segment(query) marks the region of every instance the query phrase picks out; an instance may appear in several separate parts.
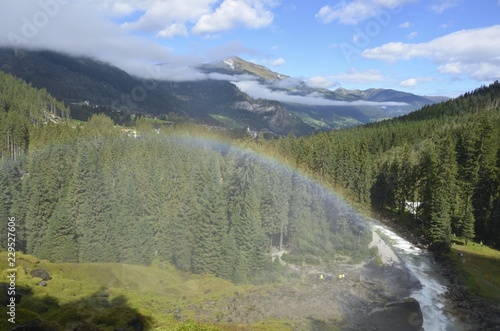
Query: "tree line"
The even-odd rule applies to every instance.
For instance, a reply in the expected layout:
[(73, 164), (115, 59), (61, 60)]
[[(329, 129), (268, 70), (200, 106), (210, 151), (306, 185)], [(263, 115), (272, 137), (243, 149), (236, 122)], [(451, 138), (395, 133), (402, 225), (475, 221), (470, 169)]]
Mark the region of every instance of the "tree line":
[[(28, 136), (18, 157), (6, 154), (0, 165), (0, 218), (14, 217), (18, 220), (16, 232), (17, 248), (40, 258), (63, 262), (119, 262), (149, 265), (156, 259), (169, 262), (182, 270), (203, 274), (212, 274), (239, 282), (258, 281), (268, 278), (277, 267), (271, 258), (271, 247), (290, 250), (295, 261), (304, 261), (308, 256), (330, 259), (339, 254), (361, 260), (369, 255), (367, 245), (372, 237), (362, 217), (340, 199), (304, 176), (273, 161), (219, 140), (196, 139), (199, 135), (208, 135), (207, 130), (199, 126), (164, 128), (162, 135), (155, 133), (145, 120), (139, 123), (140, 134), (138, 138), (128, 137), (105, 115), (95, 115), (84, 125), (73, 125), (68, 121), (43, 121), (44, 107), (38, 114), (41, 121), (9, 122), (12, 128), (27, 125)], [(37, 93), (46, 94), (15, 81), (33, 94), (16, 94), (30, 105), (37, 102)], [(1, 119), (26, 114), (26, 108), (4, 107)], [(63, 118), (68, 111), (60, 103), (54, 103)], [(6, 247), (6, 237), (1, 236), (1, 247)]]
[(0, 71), (0, 160), (9, 159), (15, 159), (27, 152), (30, 139), (30, 132), (34, 126), (48, 122), (57, 118), (68, 118), (69, 111), (62, 103), (57, 101), (44, 90), (35, 89), (23, 81)]
[[(405, 219), (425, 236), (434, 247), (447, 249), (454, 237), (470, 240), (482, 241), (495, 245), (500, 245), (500, 125), (500, 83), (497, 81), (488, 86), (484, 86), (449, 101), (424, 107), (420, 110), (398, 118), (349, 129), (316, 134), (298, 139), (292, 135), (278, 141), (270, 142), (263, 148), (276, 152), (293, 164), (315, 174), (343, 193), (352, 201), (378, 211), (385, 211), (400, 219)], [(411, 217), (407, 207), (410, 202), (415, 203), (416, 214)]]

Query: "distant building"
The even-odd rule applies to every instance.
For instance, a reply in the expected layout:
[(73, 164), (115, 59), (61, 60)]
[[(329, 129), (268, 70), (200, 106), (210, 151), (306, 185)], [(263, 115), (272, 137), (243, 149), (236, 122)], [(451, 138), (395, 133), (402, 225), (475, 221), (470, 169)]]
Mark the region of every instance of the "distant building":
[(247, 135), (251, 136), (254, 140), (257, 139), (259, 133), (256, 131), (251, 130), (248, 125), (246, 131)]
[(417, 209), (421, 203), (422, 202), (413, 202), (407, 201), (405, 202), (406, 208), (411, 214), (416, 215), (417, 211)]

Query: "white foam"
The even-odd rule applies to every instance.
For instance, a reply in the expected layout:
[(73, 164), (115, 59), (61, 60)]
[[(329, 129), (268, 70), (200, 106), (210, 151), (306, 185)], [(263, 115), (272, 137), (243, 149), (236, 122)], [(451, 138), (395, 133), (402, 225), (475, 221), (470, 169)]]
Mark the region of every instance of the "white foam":
[(411, 296), (417, 300), (420, 304), (424, 319), (424, 329), (430, 331), (453, 331), (457, 330), (457, 326), (454, 322), (452, 317), (447, 315), (444, 311), (445, 303), (445, 299), (443, 295), (447, 290), (447, 280), (436, 271), (436, 267), (432, 264), (430, 255), (412, 244), (392, 231), (380, 225), (373, 225), (373, 229), (388, 238), (387, 242), (393, 249), (413, 275), (421, 282), (422, 288), (413, 292)]

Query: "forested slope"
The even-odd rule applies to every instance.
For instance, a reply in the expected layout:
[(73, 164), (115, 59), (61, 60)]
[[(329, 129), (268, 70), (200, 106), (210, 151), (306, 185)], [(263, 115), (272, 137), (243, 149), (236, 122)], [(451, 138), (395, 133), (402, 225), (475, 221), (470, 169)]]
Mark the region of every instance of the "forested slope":
[(406, 209), (406, 201), (420, 203), (412, 223), (416, 227), (420, 228), (431, 243), (436, 247), (448, 247), (453, 236), (500, 245), (500, 126), (500, 83), (496, 82), (488, 86), (484, 86), (453, 100), (425, 107), (420, 110), (395, 119), (350, 129), (318, 134), (298, 139), (292, 136), (270, 144), (270, 149), (278, 149), (280, 154), (298, 166), (315, 173), (355, 201), (379, 211), (386, 210), (403, 217)]
[(44, 90), (35, 89), (22, 81), (0, 71), (0, 159), (15, 159), (27, 151), (30, 139), (30, 133), (34, 127), (36, 125), (67, 118), (69, 117), (69, 110), (61, 103), (56, 100)]
[[(270, 247), (285, 245), (296, 254), (332, 257), (336, 251), (342, 251), (359, 258), (367, 253), (368, 233), (352, 210), (313, 183), (281, 166), (263, 161), (256, 155), (226, 146), (192, 140), (186, 136), (144, 135), (139, 139), (128, 137), (114, 130), (112, 121), (100, 115), (94, 117), (83, 129), (73, 134), (70, 140), (54, 136), (52, 143), (31, 150), (25, 164), (3, 164), (1, 183), (8, 208), (1, 213), (15, 216), (21, 220), (18, 231), (24, 250), (39, 257), (55, 261), (88, 262), (105, 261), (148, 264), (156, 257), (172, 262), (180, 269), (200, 273), (209, 273), (239, 281), (245, 281), (266, 269), (271, 269)], [(21, 181), (18, 168), (28, 172)], [(61, 132), (62, 136), (71, 136), (66, 132)]]
[[(1, 125), (15, 132), (21, 128), (28, 136), (19, 155), (6, 154), (0, 165), (0, 218), (14, 217), (18, 220), (16, 231), (16, 249), (53, 261), (64, 262), (119, 262), (148, 265), (155, 259), (170, 262), (182, 270), (203, 274), (211, 274), (241, 282), (270, 280), (273, 269), (271, 247), (285, 248), (293, 252), (295, 260), (331, 258), (338, 254), (359, 260), (369, 255), (367, 246), (371, 236), (361, 217), (338, 198), (305, 177), (273, 161), (227, 143), (215, 142), (203, 127), (165, 128), (163, 134), (157, 134), (145, 122), (140, 125), (140, 136), (136, 138), (127, 136), (105, 115), (95, 115), (82, 126), (75, 126), (65, 121), (53, 122), (44, 117), (48, 112), (38, 104), (51, 105), (58, 116), (66, 116), (67, 110), (46, 94), (5, 75), (6, 84), (15, 92), (2, 94), (9, 106), (4, 108)], [(5, 232), (0, 241), (0, 247), (7, 247)], [(3, 118), (21, 118), (21, 121), (4, 121)]]

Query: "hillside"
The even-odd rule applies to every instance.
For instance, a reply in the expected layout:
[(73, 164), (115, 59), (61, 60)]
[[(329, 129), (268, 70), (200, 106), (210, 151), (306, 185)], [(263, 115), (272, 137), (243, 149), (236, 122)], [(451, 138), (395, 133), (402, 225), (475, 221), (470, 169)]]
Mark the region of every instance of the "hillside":
[[(383, 272), (373, 261), (377, 253), (367, 245), (373, 237), (364, 217), (337, 196), (304, 176), (274, 161), (239, 147), (254, 141), (248, 138), (233, 145), (203, 127), (188, 125), (165, 128), (158, 134), (145, 119), (137, 121), (138, 136), (127, 135), (105, 115), (94, 115), (86, 124), (74, 125), (67, 120), (29, 123), (29, 144), (20, 157), (6, 155), (0, 164), (0, 216), (10, 221), (9, 233), (15, 233), (15, 247), (5, 231), (0, 238), (0, 247), (17, 250), (15, 263), (8, 268), (7, 252), (0, 252), (2, 276), (9, 276), (16, 267), (16, 297), (5, 293), (7, 284), (0, 284), (3, 302), (16, 298), (16, 320), (19, 326), (51, 331), (66, 330), (182, 330), (186, 328), (214, 330), (213, 323), (225, 329), (266, 330), (308, 329), (317, 324), (335, 327), (363, 323), (363, 317), (352, 313), (352, 305), (366, 312), (381, 307), (389, 300), (400, 300), (416, 285), (404, 268)], [(6, 75), (12, 85), (28, 93), (13, 93), (12, 102), (34, 103), (40, 91)], [(349, 279), (318, 278), (319, 274), (338, 271), (349, 274)], [(23, 114), (24, 106), (18, 109), (4, 108), (0, 114), (10, 116)], [(8, 330), (11, 324), (5, 319), (0, 322), (0, 328)], [(23, 123), (12, 122), (13, 131)], [(339, 301), (337, 297), (346, 297), (354, 300)], [(362, 281), (369, 274), (370, 282)]]
[[(179, 77), (169, 80), (144, 79), (133, 76), (116, 67), (90, 58), (76, 57), (50, 51), (20, 51), (16, 54), (11, 49), (1, 48), (0, 53), (0, 70), (18, 77), (38, 88), (43, 88), (71, 108), (73, 119), (86, 120), (94, 113), (104, 113), (120, 124), (128, 124), (132, 114), (145, 114), (172, 118), (180, 116), (195, 122), (241, 130), (248, 128), (255, 131), (262, 131), (284, 136), (291, 132), (297, 135), (303, 135), (315, 132), (377, 121), (407, 113), (424, 105), (434, 103), (431, 99), (397, 91), (376, 89), (364, 91), (331, 90), (308, 87), (305, 83), (236, 57), (202, 65), (191, 70), (198, 72), (197, 80), (179, 81)], [(165, 64), (159, 64), (152, 70), (162, 72)], [(266, 96), (252, 93), (253, 90), (266, 91)], [(360, 104), (345, 104), (354, 101)]]
[[(216, 80), (188, 81), (184, 82), (148, 81), (133, 76), (111, 65), (87, 58), (78, 58), (49, 51), (20, 51), (16, 56), (12, 50), (0, 48), (0, 69), (22, 79), (38, 88), (44, 88), (56, 98), (65, 102), (72, 110), (72, 117), (85, 120), (93, 113), (104, 113), (114, 118), (123, 117), (122, 113), (133, 114), (149, 114), (153, 116), (173, 114), (210, 125), (227, 126), (225, 118), (232, 119), (237, 123), (233, 128), (245, 129), (249, 126), (254, 130), (284, 135), (291, 131), (301, 134), (313, 133), (314, 129), (301, 121), (298, 117), (288, 111), (279, 103), (266, 100), (256, 100), (243, 93), (228, 81)], [(89, 107), (82, 107), (75, 104), (84, 104), (87, 100)]]
[[(406, 222), (420, 234), (422, 239), (434, 246), (446, 249), (455, 237), (484, 242), (493, 245), (500, 245), (500, 128), (497, 124), (500, 120), (500, 83), (496, 82), (488, 86), (484, 86), (462, 96), (436, 105), (425, 106), (420, 110), (394, 119), (346, 130), (323, 133), (301, 138), (289, 137), (271, 145), (298, 165), (318, 174), (336, 188), (344, 192), (353, 201)], [(407, 208), (407, 202), (414, 202), (419, 206), (413, 216)]]
[(60, 102), (55, 99), (45, 90), (36, 90), (21, 80), (15, 78), (0, 71), (0, 160), (16, 159), (24, 155), (28, 150), (30, 142), (30, 135), (35, 124), (37, 125), (63, 121), (69, 119), (69, 110)]
[[(232, 145), (215, 141), (218, 137), (200, 126), (167, 128), (160, 134), (154, 131), (150, 121), (136, 120), (140, 140), (127, 135), (105, 115), (95, 115), (84, 125), (75, 126), (65, 120), (59, 123), (11, 123), (3, 138), (7, 143), (12, 140), (10, 133), (25, 130), (23, 150), (13, 155), (6, 154), (0, 166), (0, 215), (6, 218), (13, 214), (23, 222), (17, 226), (23, 240), (16, 245), (19, 250), (58, 262), (121, 262), (149, 265), (156, 257), (168, 261), (181, 270), (201, 274), (208, 273), (237, 282), (257, 281), (274, 268), (268, 257), (270, 247), (278, 246), (280, 250), (285, 246), (294, 251), (296, 260), (308, 258), (321, 259), (342, 250), (357, 261), (369, 254), (365, 241), (369, 240), (369, 233), (361, 216), (356, 214), (347, 204), (309, 180), (278, 164)], [(39, 91), (11, 77), (4, 75), (27, 93), (13, 93), (13, 100), (29, 104), (36, 102)], [(1, 116), (22, 116), (26, 111), (24, 107), (17, 108), (2, 108)], [(7, 247), (7, 237), (1, 236), (0, 247)], [(352, 236), (358, 238), (356, 246), (349, 242)], [(314, 244), (319, 237), (322, 241), (321, 249)]]

